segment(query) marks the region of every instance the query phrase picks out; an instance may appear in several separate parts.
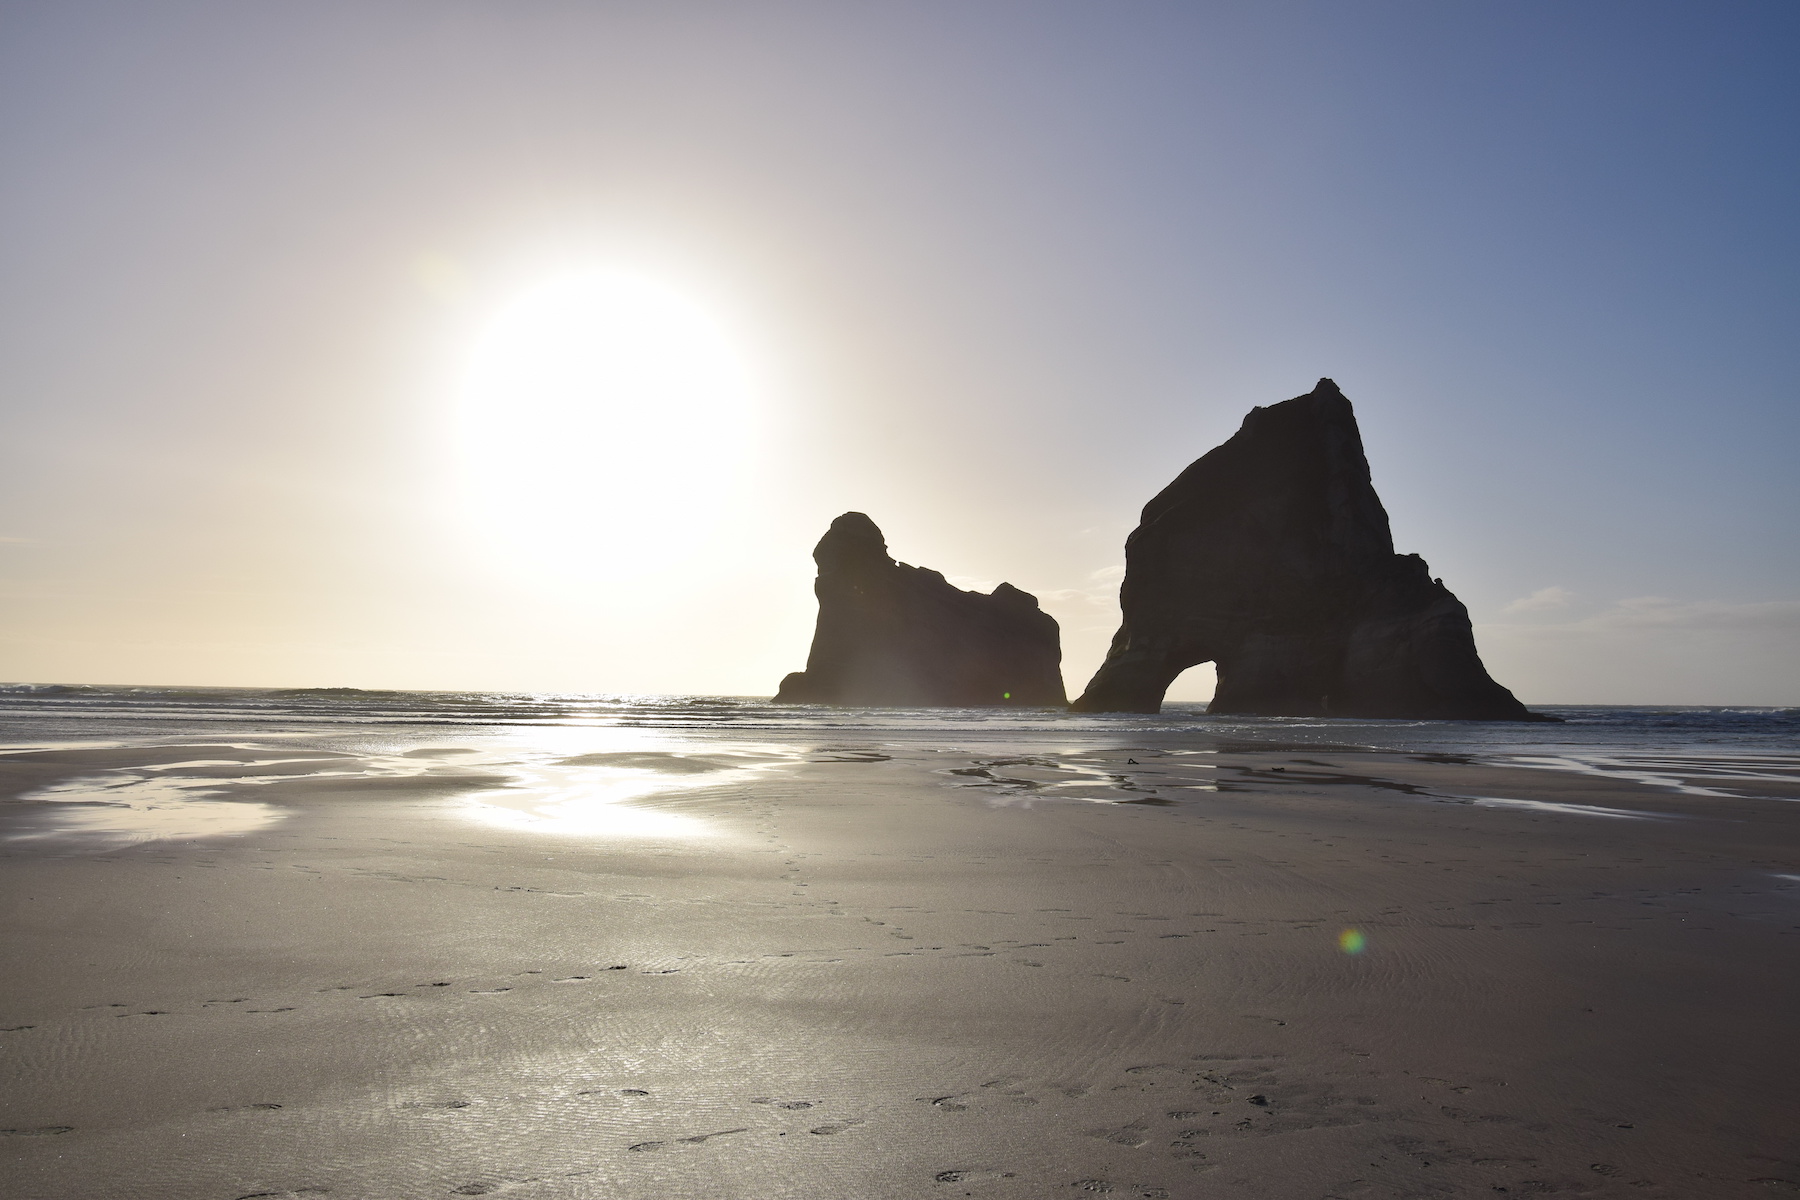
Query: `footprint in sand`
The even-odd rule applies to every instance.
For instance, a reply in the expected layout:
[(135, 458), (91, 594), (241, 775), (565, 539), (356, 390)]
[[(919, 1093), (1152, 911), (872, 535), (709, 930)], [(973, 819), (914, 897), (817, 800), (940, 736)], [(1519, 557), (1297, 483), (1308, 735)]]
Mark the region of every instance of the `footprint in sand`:
[(617, 1089), (597, 1088), (579, 1090), (574, 1095), (581, 1096), (603, 1096), (616, 1094), (620, 1096), (633, 1099), (647, 1097), (652, 1094), (647, 1090), (638, 1088), (625, 1088)]
[(1015, 1172), (1002, 1172), (970, 1168), (946, 1169), (933, 1175), (934, 1183), (954, 1183), (987, 1182), (1000, 1179), (1012, 1179), (1017, 1177)]
[(838, 1122), (822, 1125), (809, 1130), (810, 1135), (831, 1136), (848, 1130), (866, 1123), (863, 1119), (847, 1119)]
[(628, 1151), (643, 1152), (656, 1151), (670, 1146), (688, 1144), (701, 1144), (711, 1139), (749, 1131), (748, 1126), (666, 1140), (647, 1141), (627, 1146)]
[(1138, 1148), (1148, 1144), (1148, 1127), (1136, 1122), (1116, 1129), (1088, 1130), (1088, 1136), (1122, 1146)]

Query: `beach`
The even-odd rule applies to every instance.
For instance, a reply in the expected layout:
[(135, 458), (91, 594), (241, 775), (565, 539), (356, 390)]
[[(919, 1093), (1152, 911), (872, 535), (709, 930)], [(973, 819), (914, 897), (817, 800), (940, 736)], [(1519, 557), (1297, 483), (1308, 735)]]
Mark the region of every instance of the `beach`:
[(1800, 756), (1776, 743), (1696, 751), (1547, 750), (1503, 729), (1436, 726), (1380, 746), (1346, 728), (1140, 720), (915, 726), (819, 717), (580, 723), (417, 719), (330, 724), (242, 710), (232, 719), (36, 716), (0, 746), (0, 874), (6, 904), (0, 1126), (8, 1197), (329, 1197), (1363, 1197), (1504, 1194), (1762, 1196), (1800, 1191), (1800, 806)]

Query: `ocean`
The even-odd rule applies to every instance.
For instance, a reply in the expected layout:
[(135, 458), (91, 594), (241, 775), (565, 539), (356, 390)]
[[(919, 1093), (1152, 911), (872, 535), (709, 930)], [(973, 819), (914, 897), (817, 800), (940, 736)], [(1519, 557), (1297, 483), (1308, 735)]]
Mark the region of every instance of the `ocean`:
[(1800, 707), (1541, 705), (1536, 710), (1561, 718), (1561, 723), (1535, 723), (1211, 716), (1203, 703), (1169, 703), (1159, 715), (1073, 713), (1058, 708), (847, 708), (774, 705), (760, 697), (396, 691), (345, 688), (272, 689), (0, 684), (0, 745), (236, 735), (294, 735), (551, 727), (802, 734), (966, 738), (1042, 733), (1080, 738), (1184, 735), (1200, 741), (1430, 753), (1519, 754), (1687, 754), (1790, 757), (1800, 755)]

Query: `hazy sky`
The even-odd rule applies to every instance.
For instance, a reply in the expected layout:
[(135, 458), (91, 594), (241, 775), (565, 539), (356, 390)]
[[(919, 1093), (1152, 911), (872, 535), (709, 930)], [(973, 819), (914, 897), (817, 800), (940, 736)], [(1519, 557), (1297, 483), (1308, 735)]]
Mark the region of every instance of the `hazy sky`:
[[(1004, 579), (1037, 594), (1064, 627), (1066, 681), (1078, 693), (1113, 631), (1122, 543), (1143, 503), (1244, 416), (1333, 376), (1353, 401), (1400, 550), (1420, 553), (1469, 606), (1489, 669), (1528, 702), (1800, 703), (1800, 136), (1800, 5), (1781, 3), (821, 2), (4, 2), (0, 17), (0, 680), (767, 694), (804, 660), (813, 614), (810, 549), (835, 514), (858, 508), (880, 523), (896, 556), (984, 589)], [(1198, 670), (1174, 694), (1209, 694)]]

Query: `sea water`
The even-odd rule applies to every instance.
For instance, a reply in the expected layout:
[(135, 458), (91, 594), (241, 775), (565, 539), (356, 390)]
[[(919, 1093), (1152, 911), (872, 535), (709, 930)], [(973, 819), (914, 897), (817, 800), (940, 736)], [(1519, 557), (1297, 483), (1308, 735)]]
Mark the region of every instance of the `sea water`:
[(1437, 753), (1572, 755), (1800, 755), (1800, 707), (1537, 705), (1562, 723), (1534, 723), (1209, 715), (1203, 703), (1170, 702), (1159, 715), (1079, 713), (1049, 708), (851, 708), (775, 705), (764, 698), (543, 693), (388, 691), (349, 688), (269, 689), (0, 684), (0, 744), (278, 734), (329, 735), (335, 731), (415, 731), (519, 727), (603, 728), (726, 732), (912, 737), (993, 738), (1036, 733), (1090, 738), (1131, 737), (1140, 733), (1185, 734), (1199, 741)]

